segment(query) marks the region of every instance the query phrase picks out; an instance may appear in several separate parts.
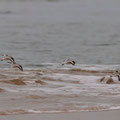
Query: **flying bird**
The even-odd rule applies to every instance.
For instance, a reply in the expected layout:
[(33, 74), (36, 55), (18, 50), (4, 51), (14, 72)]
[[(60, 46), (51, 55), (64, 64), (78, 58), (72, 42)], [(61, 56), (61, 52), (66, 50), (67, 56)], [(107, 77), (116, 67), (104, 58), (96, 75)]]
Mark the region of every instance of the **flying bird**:
[(11, 61), (9, 62), (15, 63), (15, 59), (11, 56), (9, 56), (6, 54), (1, 55), (4, 57), (0, 60), (2, 61), (6, 60), (7, 61)]
[(67, 59), (63, 61), (62, 65), (69, 64), (75, 65), (75, 61), (69, 60), (71, 59)]

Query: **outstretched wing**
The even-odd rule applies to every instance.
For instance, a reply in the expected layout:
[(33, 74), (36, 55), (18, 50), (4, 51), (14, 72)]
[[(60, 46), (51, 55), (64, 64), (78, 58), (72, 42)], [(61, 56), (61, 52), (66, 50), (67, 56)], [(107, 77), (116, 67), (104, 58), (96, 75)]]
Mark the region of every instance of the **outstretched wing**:
[(23, 67), (20, 65), (15, 66), (17, 67), (22, 71), (23, 71)]

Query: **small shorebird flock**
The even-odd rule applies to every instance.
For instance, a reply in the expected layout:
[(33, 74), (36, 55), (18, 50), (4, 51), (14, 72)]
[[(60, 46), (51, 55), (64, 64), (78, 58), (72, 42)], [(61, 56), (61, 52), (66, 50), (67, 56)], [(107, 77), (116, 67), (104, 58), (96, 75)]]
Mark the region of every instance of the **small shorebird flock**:
[(7, 63), (10, 63), (12, 68), (18, 68), (19, 70), (23, 71), (23, 68), (20, 64), (16, 64), (15, 59), (11, 56), (9, 56), (5, 54), (1, 55), (3, 56), (1, 60), (2, 61), (7, 61)]
[[(16, 64), (15, 59), (13, 57), (6, 54), (3, 54), (1, 55), (2, 57), (1, 61), (7, 61), (7, 63), (10, 63), (12, 68), (17, 68), (22, 71), (23, 71), (23, 67), (19, 64)], [(63, 61), (62, 65), (68, 64), (75, 65), (75, 61), (68, 59), (67, 59)]]
[[(7, 61), (8, 64), (9, 62), (12, 68), (17, 68), (22, 71), (23, 71), (23, 68), (20, 64), (16, 64), (15, 59), (13, 57), (6, 54), (3, 54), (1, 55), (2, 57), (1, 61)], [(65, 59), (62, 63), (62, 65), (68, 64), (71, 65), (69, 64), (74, 65), (77, 63), (74, 61), (69, 59)], [(111, 79), (113, 77), (117, 77), (119, 82), (120, 80), (120, 74), (118, 70), (117, 70), (112, 74), (110, 75)]]

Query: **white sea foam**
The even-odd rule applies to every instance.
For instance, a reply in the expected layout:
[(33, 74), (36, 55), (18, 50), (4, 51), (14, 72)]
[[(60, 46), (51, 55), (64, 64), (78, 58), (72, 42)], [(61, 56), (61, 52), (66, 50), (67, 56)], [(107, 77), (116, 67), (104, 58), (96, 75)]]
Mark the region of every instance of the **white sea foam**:
[[(29, 107), (29, 103), (32, 103), (32, 107), (31, 109), (25, 111), (29, 113), (37, 114), (42, 113), (53, 113), (66, 112), (87, 111), (94, 111), (111, 110), (118, 109), (120, 108), (118, 103), (117, 103), (113, 101), (119, 99), (120, 95), (120, 89), (119, 84), (113, 84), (107, 85), (109, 84), (103, 84), (97, 81), (103, 76), (95, 76), (94, 74), (88, 75), (74, 74), (64, 73), (60, 72), (56, 73), (49, 71), (40, 76), (36, 74), (39, 71), (28, 71), (31, 73), (29, 77), (28, 75), (21, 77), (20, 75), (20, 79), (21, 79), (26, 83), (28, 84), (24, 85), (14, 85), (5, 83), (1, 83), (1, 84), (5, 85), (0, 88), (2, 88), (6, 91), (7, 91), (11, 92), (12, 96), (17, 101), (18, 99), (16, 99), (16, 95), (19, 95), (19, 99), (24, 103), (24, 99), (29, 101), (31, 101), (25, 104)], [(35, 80), (39, 80), (44, 82), (45, 84), (36, 83)], [(34, 106), (33, 104), (38, 104), (39, 108)], [(24, 105), (20, 108), (24, 110)], [(56, 111), (55, 105), (58, 109)]]
[(112, 110), (120, 110), (120, 106), (113, 106), (108, 109)]
[(41, 113), (60, 113), (64, 111), (53, 111), (55, 110), (51, 111), (53, 110), (49, 111), (43, 111), (30, 109), (28, 110), (27, 111), (27, 112), (32, 113), (38, 114)]
[[(66, 110), (68, 111), (60, 110), (54, 110), (46, 111), (48, 110), (44, 111), (40, 110), (35, 110), (33, 109), (25, 110), (29, 113), (37, 114), (46, 113), (56, 113), (69, 112), (76, 112), (85, 111), (83, 112), (92, 111), (100, 111), (113, 110), (120, 110), (120, 106), (111, 106), (113, 107), (105, 106), (96, 106), (95, 109), (90, 109), (86, 107), (87, 108), (82, 108), (78, 110), (73, 110), (75, 109), (71, 110)], [(94, 107), (93, 106), (93, 108), (94, 108)]]

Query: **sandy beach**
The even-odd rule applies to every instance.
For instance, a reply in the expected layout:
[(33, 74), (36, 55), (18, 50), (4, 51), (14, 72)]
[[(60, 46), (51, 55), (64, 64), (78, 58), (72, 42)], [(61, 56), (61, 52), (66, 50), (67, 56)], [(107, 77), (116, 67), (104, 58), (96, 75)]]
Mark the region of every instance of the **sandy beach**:
[(4, 116), (0, 116), (0, 120), (119, 120), (119, 118), (120, 110), (116, 110), (114, 111), (110, 111), (94, 112), (85, 112), (69, 113), (60, 113), (56, 114), (58, 113), (54, 114), (56, 113), (52, 114), (31, 114), (15, 115)]

